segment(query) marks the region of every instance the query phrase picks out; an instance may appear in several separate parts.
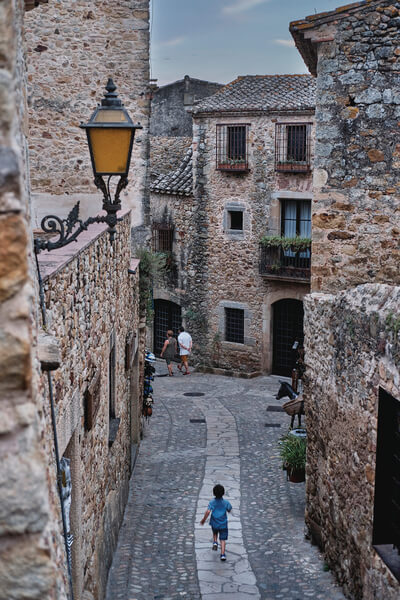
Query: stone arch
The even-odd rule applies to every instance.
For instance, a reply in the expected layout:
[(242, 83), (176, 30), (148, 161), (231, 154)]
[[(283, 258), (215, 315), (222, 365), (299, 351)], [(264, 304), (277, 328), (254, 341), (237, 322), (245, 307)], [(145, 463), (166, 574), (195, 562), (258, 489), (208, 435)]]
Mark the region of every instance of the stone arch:
[(288, 289), (279, 289), (268, 292), (264, 297), (263, 306), (263, 370), (269, 373), (272, 373), (273, 355), (273, 305), (280, 300), (289, 300), (291, 299), (303, 302), (305, 297), (309, 292), (308, 287), (303, 287), (298, 286)]

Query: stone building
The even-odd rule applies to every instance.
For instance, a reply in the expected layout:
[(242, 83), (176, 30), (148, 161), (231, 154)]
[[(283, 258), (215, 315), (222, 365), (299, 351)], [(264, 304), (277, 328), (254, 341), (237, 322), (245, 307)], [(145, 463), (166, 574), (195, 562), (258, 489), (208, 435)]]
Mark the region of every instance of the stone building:
[[(183, 310), (183, 317), (195, 340), (196, 360), (205, 366), (245, 373), (271, 372), (289, 374), (293, 365), (292, 345), (296, 338), (303, 341), (303, 298), (309, 292), (310, 232), (314, 104), (314, 81), (312, 77), (299, 75), (240, 77), (210, 97), (199, 102), (193, 107), (193, 158), (189, 150), (184, 162), (175, 172), (162, 176), (152, 184), (151, 209), (153, 221), (153, 244), (155, 249), (172, 251), (176, 272), (167, 289), (156, 291), (155, 349), (159, 350), (158, 327), (165, 330), (166, 318), (174, 325)], [(305, 245), (300, 251), (283, 240), (301, 237)], [(192, 163), (193, 188), (188, 182)], [(260, 249), (260, 242), (263, 236), (265, 245)], [(162, 316), (157, 319), (158, 307)]]
[(312, 220), (313, 239), (311, 273), (311, 294), (306, 301), (305, 344), (307, 364), (306, 403), (308, 438), (307, 497), (306, 520), (314, 538), (323, 548), (326, 559), (350, 598), (394, 600), (400, 596), (399, 424), (400, 420), (400, 270), (400, 189), (399, 185), (400, 51), (399, 44), (400, 2), (372, 1), (360, 2), (292, 23), (290, 28), (296, 44), (317, 84), (316, 117), (316, 142)]
[(90, 116), (109, 77), (112, 76), (121, 97), (134, 122), (140, 122), (143, 128), (137, 131), (132, 157), (130, 186), (122, 193), (123, 206), (131, 210), (132, 225), (139, 228), (139, 233), (148, 220), (149, 205), (147, 175), (149, 151), (149, 121), (150, 97), (148, 85), (149, 77), (149, 0), (116, 0), (110, 3), (97, 0), (56, 1), (49, 1), (26, 13), (25, 26), (28, 76), (29, 141), (33, 215), (36, 227), (40, 225), (41, 218), (57, 207), (61, 216), (65, 216), (78, 200), (83, 218), (93, 214), (93, 206), (100, 206), (101, 195), (93, 184), (85, 134), (78, 128), (79, 124)]
[(165, 175), (178, 168), (187, 150), (191, 147), (192, 139), (192, 118), (191, 111), (194, 103), (213, 94), (221, 88), (222, 84), (192, 78), (187, 75), (183, 79), (157, 88), (152, 94), (150, 128), (150, 176), (152, 182), (161, 174)]
[[(78, 243), (59, 252), (40, 255), (40, 267), (44, 278), (47, 319), (46, 336), (42, 332), (37, 271), (33, 253), (31, 183), (37, 195), (50, 201), (43, 210), (64, 216), (69, 209), (68, 197), (93, 190), (86, 144), (78, 123), (89, 118), (112, 65), (104, 59), (105, 22), (110, 22), (110, 48), (115, 48), (113, 26), (135, 54), (133, 62), (142, 60), (135, 100), (147, 115), (148, 2), (139, 0), (112, 3), (118, 18), (103, 14), (104, 2), (25, 2), (28, 11), (24, 28), (24, 1), (6, 0), (0, 6), (0, 108), (0, 254), (0, 385), (2, 405), (0, 491), (0, 598), (64, 599), (70, 596), (56, 477), (55, 446), (50, 418), (50, 386), (53, 391), (60, 458), (65, 458), (61, 479), (64, 501), (72, 504), (68, 509), (74, 592), (75, 600), (101, 599), (123, 511), (135, 444), (139, 435), (140, 359), (144, 343), (144, 327), (139, 328), (137, 288), (137, 265), (130, 257), (131, 216), (128, 212), (118, 226), (117, 239), (111, 251), (107, 232), (99, 228), (85, 233)], [(50, 382), (42, 369), (54, 369), (60, 360), (49, 359), (49, 333), (58, 339), (62, 364)], [(140, 149), (134, 161), (140, 186), (144, 186), (147, 163)], [(129, 190), (125, 205), (134, 209), (137, 203)], [(101, 204), (97, 195), (89, 214), (98, 214)], [(117, 66), (118, 52), (110, 49), (110, 56)], [(98, 48), (96, 34), (104, 36)], [(121, 46), (120, 63), (126, 65)], [(93, 73), (100, 74), (98, 81), (92, 81)], [(80, 38), (83, 28), (89, 38)], [(137, 117), (133, 102), (130, 110)], [(58, 62), (63, 54), (65, 65)]]
[(37, 414), (42, 402), (38, 395), (35, 308), (32, 304), (35, 276), (32, 254), (27, 161), (25, 95), (25, 78), (22, 27), (24, 10), (23, 1), (9, 0), (2, 3), (0, 25), (0, 66), (2, 73), (0, 84), (1, 119), (0, 124), (0, 161), (1, 165), (0, 188), (0, 358), (1, 429), (0, 434), (1, 461), (0, 494), (0, 589), (2, 598), (26, 598), (28, 593), (35, 599), (57, 597), (55, 591), (62, 581), (58, 581), (48, 533), (52, 525), (46, 469), (47, 461), (40, 444), (43, 426)]

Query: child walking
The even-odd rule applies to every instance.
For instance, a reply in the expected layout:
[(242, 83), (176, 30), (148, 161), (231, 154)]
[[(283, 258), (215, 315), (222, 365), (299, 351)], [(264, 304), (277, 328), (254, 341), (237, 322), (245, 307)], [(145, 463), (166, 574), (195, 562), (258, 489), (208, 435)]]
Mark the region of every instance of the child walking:
[(219, 536), (221, 548), (221, 553), (220, 557), (221, 561), (225, 561), (226, 557), (225, 553), (226, 547), (226, 542), (228, 538), (228, 527), (227, 512), (231, 511), (232, 507), (229, 501), (225, 500), (223, 497), (225, 490), (221, 484), (214, 485), (213, 492), (215, 498), (209, 502), (208, 507), (199, 524), (203, 525), (211, 512), (210, 526), (212, 527), (213, 537), (213, 542), (212, 549), (216, 551), (218, 548), (218, 536)]

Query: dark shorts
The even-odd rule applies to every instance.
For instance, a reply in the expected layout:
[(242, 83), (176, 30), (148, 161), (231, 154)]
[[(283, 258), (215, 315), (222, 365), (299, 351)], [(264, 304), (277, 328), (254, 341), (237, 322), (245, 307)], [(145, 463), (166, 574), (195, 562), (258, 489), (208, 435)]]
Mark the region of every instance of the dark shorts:
[(165, 357), (166, 364), (169, 365), (171, 364), (172, 358)]
[(212, 528), (213, 533), (214, 535), (218, 535), (219, 533), (219, 539), (223, 541), (226, 541), (228, 538), (228, 528), (218, 529), (216, 529)]

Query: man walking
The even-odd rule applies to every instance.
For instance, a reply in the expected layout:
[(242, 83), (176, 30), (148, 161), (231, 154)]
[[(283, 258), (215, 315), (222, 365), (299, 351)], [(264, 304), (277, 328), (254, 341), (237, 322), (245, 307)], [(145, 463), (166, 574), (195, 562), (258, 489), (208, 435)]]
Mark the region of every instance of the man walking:
[[(185, 375), (189, 375), (188, 362), (188, 357), (191, 352), (192, 348), (192, 339), (189, 333), (185, 331), (183, 327), (181, 327), (177, 330), (179, 331), (178, 340), (180, 351), (181, 364), (177, 368)], [(182, 370), (184, 367), (185, 371)]]

